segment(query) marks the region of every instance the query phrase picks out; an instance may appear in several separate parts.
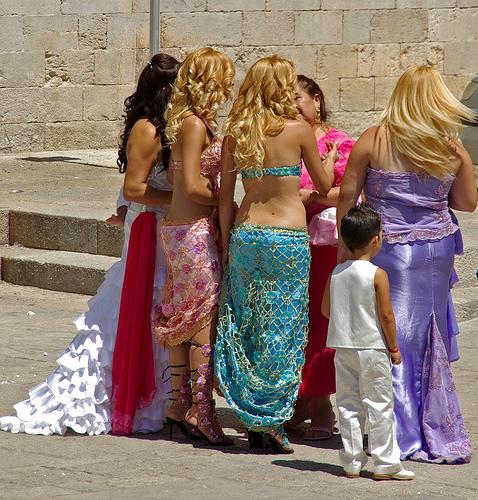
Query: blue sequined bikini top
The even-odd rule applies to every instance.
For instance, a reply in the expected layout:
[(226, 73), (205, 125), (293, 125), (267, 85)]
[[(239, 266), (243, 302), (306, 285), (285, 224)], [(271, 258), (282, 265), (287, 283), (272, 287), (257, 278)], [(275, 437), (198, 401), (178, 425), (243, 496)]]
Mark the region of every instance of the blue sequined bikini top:
[(258, 169), (245, 169), (241, 170), (242, 178), (253, 179), (258, 179), (264, 176), (277, 176), (281, 177), (290, 176), (299, 176), (300, 178), (302, 168), (300, 163), (299, 165), (276, 167), (269, 167)]

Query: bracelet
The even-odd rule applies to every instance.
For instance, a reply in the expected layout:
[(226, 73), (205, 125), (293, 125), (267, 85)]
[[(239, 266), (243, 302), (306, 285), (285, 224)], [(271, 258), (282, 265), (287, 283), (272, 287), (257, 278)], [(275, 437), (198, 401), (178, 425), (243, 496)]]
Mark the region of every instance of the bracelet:
[(394, 354), (399, 352), (399, 350), (398, 346), (393, 347), (395, 348), (388, 348), (388, 352)]

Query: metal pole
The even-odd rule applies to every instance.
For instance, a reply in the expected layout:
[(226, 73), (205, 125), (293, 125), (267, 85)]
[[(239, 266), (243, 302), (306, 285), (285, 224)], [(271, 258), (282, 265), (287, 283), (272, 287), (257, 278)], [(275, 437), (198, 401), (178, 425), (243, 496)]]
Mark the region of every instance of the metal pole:
[(150, 0), (150, 57), (159, 52), (160, 46), (160, 35), (159, 31), (160, 25), (160, 0)]

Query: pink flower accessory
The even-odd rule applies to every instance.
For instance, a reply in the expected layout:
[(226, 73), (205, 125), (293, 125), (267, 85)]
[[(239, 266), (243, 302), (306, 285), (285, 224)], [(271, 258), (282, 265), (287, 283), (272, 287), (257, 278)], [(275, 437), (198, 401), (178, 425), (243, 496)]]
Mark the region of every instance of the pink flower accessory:
[(207, 364), (201, 364), (198, 368), (198, 372), (201, 376), (205, 376), (206, 377), (212, 373), (212, 369), (211, 365)]
[(193, 248), (194, 248), (195, 253), (199, 254), (203, 253), (206, 248), (206, 244), (202, 241), (197, 241), (199, 242), (195, 243)]
[(180, 390), (181, 393), (184, 394), (189, 393), (188, 387), (185, 385), (181, 385)]
[(196, 290), (200, 291), (204, 291), (206, 288), (207, 283), (203, 280), (198, 280), (195, 284), (195, 286)]
[(183, 230), (185, 229), (178, 231), (175, 236), (176, 241), (180, 241), (184, 240), (187, 234), (187, 230)]
[(208, 344), (205, 344), (201, 347), (202, 353), (205, 357), (209, 357), (212, 355), (213, 351), (212, 347)]
[(210, 406), (209, 402), (205, 401), (203, 402), (199, 402), (198, 405), (199, 412), (204, 414), (210, 411)]
[(184, 264), (182, 267), (182, 271), (186, 274), (190, 274), (192, 269), (192, 267), (188, 264)]
[(171, 316), (174, 312), (174, 307), (169, 303), (165, 303), (161, 305), (162, 311), (162, 313), (167, 317)]
[(196, 395), (196, 399), (200, 402), (208, 400), (208, 398), (207, 394), (201, 391), (198, 391)]
[(184, 283), (179, 282), (174, 284), (173, 289), (175, 293), (183, 294), (186, 289), (186, 287)]
[(179, 308), (182, 310), (187, 310), (189, 308), (190, 302), (188, 299), (184, 299), (179, 302)]
[(163, 313), (161, 304), (156, 304), (153, 308), (153, 312), (152, 316), (153, 318), (153, 322), (156, 322), (165, 317)]

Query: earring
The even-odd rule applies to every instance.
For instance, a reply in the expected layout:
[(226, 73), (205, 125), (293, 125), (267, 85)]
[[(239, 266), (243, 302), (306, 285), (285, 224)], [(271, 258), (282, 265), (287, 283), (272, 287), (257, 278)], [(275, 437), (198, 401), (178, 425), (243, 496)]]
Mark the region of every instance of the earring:
[(317, 109), (316, 107), (315, 119), (315, 123), (320, 124), (322, 121), (320, 111), (321, 111), (320, 106)]

